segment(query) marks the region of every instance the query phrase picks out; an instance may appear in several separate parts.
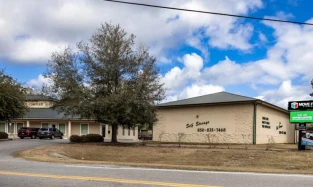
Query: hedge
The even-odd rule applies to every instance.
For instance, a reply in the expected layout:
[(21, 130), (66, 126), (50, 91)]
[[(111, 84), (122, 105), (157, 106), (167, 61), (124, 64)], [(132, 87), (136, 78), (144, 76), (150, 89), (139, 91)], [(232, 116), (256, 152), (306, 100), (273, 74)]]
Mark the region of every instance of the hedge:
[(0, 132), (0, 139), (8, 139), (8, 134), (4, 132)]
[(88, 142), (103, 142), (104, 140), (104, 139), (101, 135), (97, 134), (87, 134), (86, 137)]
[(104, 139), (101, 135), (97, 134), (89, 134), (85, 135), (80, 135), (82, 136), (74, 135), (70, 136), (69, 140), (71, 141), (69, 142), (76, 142), (74, 143), (83, 142), (103, 142), (104, 140)]
[(82, 138), (80, 136), (76, 135), (71, 135), (69, 139), (71, 143), (72, 142), (82, 142)]

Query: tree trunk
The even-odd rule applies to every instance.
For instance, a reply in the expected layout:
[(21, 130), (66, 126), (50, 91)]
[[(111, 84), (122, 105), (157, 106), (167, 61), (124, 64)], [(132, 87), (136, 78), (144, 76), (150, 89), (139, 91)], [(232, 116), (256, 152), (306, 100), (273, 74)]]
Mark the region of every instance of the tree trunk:
[(113, 143), (117, 143), (117, 130), (118, 124), (114, 123), (113, 125), (112, 123), (112, 137), (111, 142)]

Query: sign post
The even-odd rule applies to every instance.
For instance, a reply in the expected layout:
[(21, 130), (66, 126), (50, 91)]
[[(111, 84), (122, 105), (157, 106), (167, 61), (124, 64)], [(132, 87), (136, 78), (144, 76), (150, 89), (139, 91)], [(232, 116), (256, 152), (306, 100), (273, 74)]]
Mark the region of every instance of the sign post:
[(302, 145), (302, 137), (305, 136), (306, 132), (306, 123), (300, 123), (299, 126), (299, 130), (298, 145), (298, 150), (305, 150), (305, 145)]
[(290, 112), (290, 123), (299, 123), (299, 127), (298, 132), (299, 130), (298, 146), (298, 150), (305, 150), (305, 146), (313, 146), (313, 133), (311, 136), (311, 133), (306, 131), (306, 123), (312, 123), (313, 121), (313, 101), (311, 100), (309, 101), (290, 101), (288, 104), (288, 109)]

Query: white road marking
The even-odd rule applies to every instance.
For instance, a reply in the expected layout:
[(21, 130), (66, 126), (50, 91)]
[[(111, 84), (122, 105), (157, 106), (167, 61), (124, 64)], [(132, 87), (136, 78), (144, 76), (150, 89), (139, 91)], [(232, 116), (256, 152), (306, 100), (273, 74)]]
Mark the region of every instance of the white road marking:
[(206, 171), (188, 170), (168, 169), (145, 168), (143, 168), (137, 167), (139, 168), (133, 167), (126, 167), (102, 166), (95, 166), (75, 165), (64, 165), (67, 167), (73, 167), (84, 168), (97, 169), (116, 170), (128, 170), (153, 171), (172, 172), (191, 173), (198, 173), (217, 174), (221, 174), (240, 175), (248, 175), (263, 176), (282, 177), (296, 177), (313, 178), (313, 175), (308, 175), (302, 174), (304, 175), (298, 174), (282, 174), (268, 173), (264, 173), (244, 172), (232, 172), (212, 171)]

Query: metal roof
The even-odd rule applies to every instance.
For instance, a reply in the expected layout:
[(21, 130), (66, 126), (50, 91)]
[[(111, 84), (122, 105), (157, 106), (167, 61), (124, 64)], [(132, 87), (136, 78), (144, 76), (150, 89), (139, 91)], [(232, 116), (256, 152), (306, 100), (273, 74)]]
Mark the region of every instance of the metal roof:
[(52, 101), (56, 99), (53, 98), (48, 96), (40, 95), (27, 95), (26, 98), (26, 100), (41, 101)]
[(30, 119), (80, 119), (80, 117), (78, 116), (65, 116), (64, 113), (57, 113), (59, 112), (51, 108), (29, 108), (26, 114), (23, 118)]
[(157, 105), (159, 107), (176, 106), (191, 105), (210, 104), (224, 103), (237, 102), (244, 102), (255, 101), (259, 101), (259, 99), (243, 96), (230, 93), (226, 92), (217, 92), (219, 93), (210, 94), (197, 97), (190, 98), (176, 101), (164, 103)]

